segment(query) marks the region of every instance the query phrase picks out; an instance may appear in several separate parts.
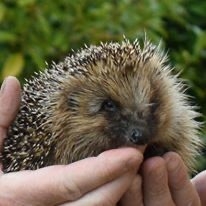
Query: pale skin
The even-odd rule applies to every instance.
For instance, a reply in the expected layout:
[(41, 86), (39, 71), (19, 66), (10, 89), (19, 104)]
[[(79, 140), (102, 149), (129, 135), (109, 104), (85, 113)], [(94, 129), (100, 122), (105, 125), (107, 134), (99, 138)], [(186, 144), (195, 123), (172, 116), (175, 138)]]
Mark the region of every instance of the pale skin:
[[(122, 148), (104, 152), (98, 156), (85, 159), (69, 165), (52, 166), (34, 171), (24, 171), (6, 174), (1, 171), (0, 182), (0, 206), (26, 206), (30, 205), (35, 206), (68, 206), (103, 206), (113, 206), (117, 205), (124, 206), (161, 206), (165, 205), (170, 206), (206, 206), (206, 172), (199, 173), (191, 182), (187, 174), (186, 168), (181, 159), (177, 154), (170, 152), (161, 157), (150, 158), (142, 164), (143, 156), (142, 157), (143, 147), (138, 150), (130, 148)], [(18, 80), (13, 77), (8, 77), (3, 85), (0, 94), (0, 147), (2, 147), (3, 140), (6, 136), (7, 130), (12, 121), (15, 117), (19, 107), (20, 95), (20, 86)]]

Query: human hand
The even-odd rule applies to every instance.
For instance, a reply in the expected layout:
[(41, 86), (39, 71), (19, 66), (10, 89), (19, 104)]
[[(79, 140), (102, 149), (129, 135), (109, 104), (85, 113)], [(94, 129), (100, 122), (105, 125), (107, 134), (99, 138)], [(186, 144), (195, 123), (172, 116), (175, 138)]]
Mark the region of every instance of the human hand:
[[(121, 206), (160, 206), (164, 205), (169, 206), (201, 206), (200, 199), (201, 197), (202, 206), (205, 206), (206, 198), (205, 199), (206, 189), (206, 172), (199, 175), (191, 182), (187, 174), (187, 170), (180, 156), (173, 152), (168, 152), (162, 157), (154, 157), (147, 160), (143, 163), (142, 170), (141, 172), (142, 176), (138, 175), (127, 192), (123, 197), (121, 201)], [(139, 198), (139, 194), (142, 194), (142, 198), (143, 199)], [(199, 192), (199, 197), (197, 192), (197, 191)]]
[[(96, 157), (88, 158), (66, 166), (61, 165), (57, 166), (52, 166), (33, 171), (23, 171), (4, 174), (1, 171), (0, 178), (0, 205), (9, 206), (26, 206), (30, 205), (34, 206), (53, 205), (85, 206), (102, 205), (107, 205), (112, 206), (116, 204), (122, 196), (128, 189), (131, 184), (142, 161), (142, 154), (136, 150), (131, 148), (123, 148), (105, 152)], [(8, 128), (16, 114), (19, 106), (20, 98), (20, 86), (18, 81), (13, 77), (9, 77), (3, 85), (0, 95), (0, 147), (2, 147), (2, 141), (6, 134)]]

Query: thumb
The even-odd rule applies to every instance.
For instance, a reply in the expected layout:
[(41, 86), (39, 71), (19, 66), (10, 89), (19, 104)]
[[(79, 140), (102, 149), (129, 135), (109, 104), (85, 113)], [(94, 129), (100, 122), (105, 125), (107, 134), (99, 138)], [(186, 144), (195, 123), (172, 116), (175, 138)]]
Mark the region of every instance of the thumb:
[(4, 137), (6, 136), (7, 130), (10, 125), (15, 117), (19, 107), (20, 101), (20, 85), (18, 80), (14, 77), (7, 77), (4, 81), (1, 87), (0, 96), (0, 147), (1, 147), (3, 140)]
[[(18, 80), (14, 77), (7, 77), (4, 81), (1, 87), (0, 94), (0, 151), (2, 150), (3, 142), (4, 139), (6, 135), (8, 127), (9, 127), (12, 121), (15, 117), (19, 107), (20, 101), (20, 85)], [(0, 163), (0, 168), (2, 168), (2, 166)]]

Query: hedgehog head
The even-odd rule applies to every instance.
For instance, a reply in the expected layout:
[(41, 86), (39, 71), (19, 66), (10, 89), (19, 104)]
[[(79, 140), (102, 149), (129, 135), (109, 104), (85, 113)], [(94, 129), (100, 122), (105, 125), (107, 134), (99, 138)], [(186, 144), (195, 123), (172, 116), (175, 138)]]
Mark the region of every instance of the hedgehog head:
[[(171, 150), (178, 151), (180, 145), (176, 139), (177, 136), (186, 139), (185, 134), (186, 128), (190, 127), (195, 130), (193, 119), (197, 113), (191, 111), (185, 104), (185, 96), (182, 92), (182, 83), (178, 82), (177, 78), (171, 74), (171, 69), (167, 62), (166, 56), (161, 53), (160, 48), (145, 42), (142, 50), (138, 42), (130, 43), (125, 40), (122, 44), (110, 43), (84, 49), (75, 55), (67, 58), (62, 66), (68, 73), (63, 79), (60, 90), (55, 97), (54, 102), (58, 102), (53, 112), (53, 130), (58, 140), (57, 147), (62, 148), (57, 150), (56, 157), (64, 156), (61, 163), (67, 163), (68, 159), (74, 161), (90, 156), (96, 155), (108, 149), (124, 146), (151, 145), (151, 149), (155, 145), (155, 150), (166, 151)], [(162, 145), (170, 145), (171, 148), (162, 147)], [(148, 153), (152, 153), (149, 148)]]

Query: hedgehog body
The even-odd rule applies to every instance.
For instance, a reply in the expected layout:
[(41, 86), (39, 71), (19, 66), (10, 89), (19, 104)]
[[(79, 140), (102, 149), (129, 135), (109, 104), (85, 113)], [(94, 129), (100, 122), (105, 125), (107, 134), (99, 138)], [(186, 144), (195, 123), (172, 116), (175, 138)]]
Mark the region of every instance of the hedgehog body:
[(20, 110), (8, 133), (8, 137), (5, 141), (2, 157), (5, 172), (17, 171), (27, 169), (36, 169), (55, 164), (67, 164), (91, 156), (95, 156), (106, 150), (126, 146), (132, 146), (148, 144), (145, 156), (156, 155), (168, 151), (174, 151), (180, 154), (189, 169), (193, 169), (196, 156), (199, 152), (200, 142), (198, 135), (198, 123), (194, 120), (198, 115), (188, 103), (188, 99), (184, 92), (184, 86), (176, 75), (172, 75), (170, 66), (167, 62), (167, 58), (158, 46), (153, 45), (146, 40), (141, 48), (138, 39), (131, 43), (126, 39), (121, 43), (108, 43), (87, 47), (65, 58), (63, 62), (56, 64), (35, 76), (24, 85)]

